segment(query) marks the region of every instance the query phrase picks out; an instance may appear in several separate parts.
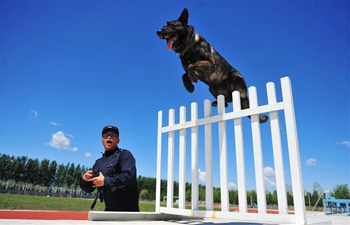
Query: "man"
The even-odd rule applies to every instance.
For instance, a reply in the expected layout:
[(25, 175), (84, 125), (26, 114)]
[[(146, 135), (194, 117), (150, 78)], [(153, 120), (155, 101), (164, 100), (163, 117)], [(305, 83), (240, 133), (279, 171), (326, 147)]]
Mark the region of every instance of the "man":
[[(93, 192), (97, 187), (100, 195), (100, 200), (105, 202), (105, 211), (139, 211), (139, 192), (138, 192), (136, 163), (135, 159), (130, 151), (118, 148), (119, 138), (119, 131), (117, 127), (109, 125), (104, 127), (102, 131), (102, 143), (105, 149), (103, 156), (96, 161), (91, 170), (86, 171), (80, 181), (80, 186), (82, 190), (89, 193)], [(91, 208), (92, 210), (94, 203)]]

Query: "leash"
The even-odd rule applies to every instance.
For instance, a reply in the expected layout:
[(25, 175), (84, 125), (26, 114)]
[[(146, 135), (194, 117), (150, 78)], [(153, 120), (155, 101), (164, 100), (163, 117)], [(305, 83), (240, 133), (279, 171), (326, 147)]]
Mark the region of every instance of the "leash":
[(103, 197), (101, 192), (101, 188), (98, 187), (97, 189), (97, 193), (93, 202), (90, 208), (92, 211), (95, 206), (98, 198), (100, 197), (100, 201), (103, 202)]

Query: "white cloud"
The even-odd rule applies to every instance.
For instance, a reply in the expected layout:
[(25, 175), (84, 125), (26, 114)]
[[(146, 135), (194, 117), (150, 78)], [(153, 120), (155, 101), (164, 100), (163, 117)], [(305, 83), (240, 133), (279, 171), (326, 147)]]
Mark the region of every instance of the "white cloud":
[(28, 112), (28, 117), (31, 119), (36, 119), (38, 116), (38, 112), (35, 110), (31, 108), (29, 114)]
[[(70, 147), (70, 141), (62, 131), (58, 131), (58, 132), (52, 135), (52, 137), (51, 142), (47, 143), (49, 145), (54, 148), (61, 150), (77, 151), (79, 149), (76, 147)], [(68, 136), (72, 138), (74, 137), (71, 135), (66, 135)]]
[(56, 122), (50, 121), (49, 124), (53, 126), (60, 126), (60, 124)]
[(264, 181), (265, 187), (269, 188), (274, 187), (276, 186), (275, 179), (275, 172), (273, 168), (272, 167), (266, 166), (263, 170), (264, 177)]
[(268, 166), (266, 166), (263, 170), (264, 175), (267, 176), (275, 176), (275, 172), (273, 168)]
[(90, 157), (91, 155), (91, 153), (87, 152), (86, 152), (83, 154), (87, 157)]
[(311, 158), (307, 160), (306, 159), (306, 164), (309, 166), (316, 166), (316, 164), (317, 160), (312, 158)]
[(269, 188), (274, 187), (276, 186), (275, 181), (271, 178), (273, 177), (270, 178), (266, 176), (264, 176), (264, 179), (265, 187)]
[(232, 182), (229, 182), (228, 185), (228, 189), (231, 190), (235, 188), (236, 186), (237, 185)]
[(206, 180), (206, 172), (204, 171), (200, 171), (202, 170), (198, 169), (198, 176), (200, 181), (205, 182)]
[(337, 145), (343, 145), (347, 147), (350, 147), (350, 142), (348, 141), (340, 141), (342, 142), (338, 142)]

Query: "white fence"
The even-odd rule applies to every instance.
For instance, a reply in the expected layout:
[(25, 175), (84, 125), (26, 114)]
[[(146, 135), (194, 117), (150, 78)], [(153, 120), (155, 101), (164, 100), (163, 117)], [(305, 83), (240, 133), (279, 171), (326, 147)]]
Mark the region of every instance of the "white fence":
[[(224, 218), (257, 222), (261, 221), (285, 223), (306, 224), (306, 219), (301, 167), (298, 140), (291, 85), (289, 77), (281, 78), (282, 102), (277, 102), (275, 84), (271, 82), (267, 83), (267, 89), (268, 105), (258, 106), (256, 88), (251, 86), (248, 90), (250, 101), (250, 109), (241, 110), (239, 92), (232, 92), (234, 111), (230, 112), (225, 112), (224, 96), (218, 96), (218, 115), (211, 115), (211, 103), (208, 99), (204, 101), (204, 118), (198, 118), (198, 103), (191, 103), (191, 119), (186, 121), (186, 108), (181, 105), (179, 115), (179, 123), (175, 124), (175, 109), (169, 109), (169, 118), (167, 127), (162, 125), (162, 111), (158, 112), (157, 160), (156, 193), (156, 212), (188, 216), (201, 217)], [(271, 139), (273, 151), (278, 207), (278, 214), (268, 214), (263, 170), (263, 159), (259, 118), (260, 113), (269, 113), (269, 119), (271, 130)], [(254, 167), (258, 208), (256, 213), (249, 213), (247, 201), (246, 186), (245, 155), (243, 137), (242, 117), (251, 116), (252, 143), (254, 156)], [(228, 166), (226, 121), (233, 120), (235, 146), (238, 195), (239, 205), (237, 211), (230, 211), (228, 191)], [(220, 166), (221, 211), (214, 211), (213, 196), (213, 177), (212, 146), (213, 139), (212, 130), (212, 123), (218, 123), (219, 162)], [(279, 109), (284, 111), (289, 158), (291, 183), (294, 205), (294, 212), (288, 211), (287, 196), (280, 129), (280, 120), (278, 114)], [(204, 141), (206, 184), (206, 210), (199, 210), (198, 199), (199, 194), (198, 181), (198, 126), (204, 126)], [(168, 133), (167, 159), (167, 206), (162, 208), (160, 204), (161, 198), (162, 141), (163, 133)], [(186, 209), (185, 205), (186, 163), (186, 130), (190, 130), (191, 172), (191, 209)], [(178, 142), (179, 162), (179, 193), (174, 194), (179, 197), (178, 207), (173, 207), (174, 187), (174, 168), (175, 136), (178, 132), (179, 136)]]

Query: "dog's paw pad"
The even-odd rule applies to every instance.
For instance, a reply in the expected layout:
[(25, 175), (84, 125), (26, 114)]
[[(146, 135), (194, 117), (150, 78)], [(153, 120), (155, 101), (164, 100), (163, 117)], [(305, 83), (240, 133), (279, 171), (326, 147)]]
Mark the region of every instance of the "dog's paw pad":
[(191, 93), (195, 92), (194, 91), (194, 85), (190, 84), (186, 84), (188, 85), (185, 85), (186, 90)]

